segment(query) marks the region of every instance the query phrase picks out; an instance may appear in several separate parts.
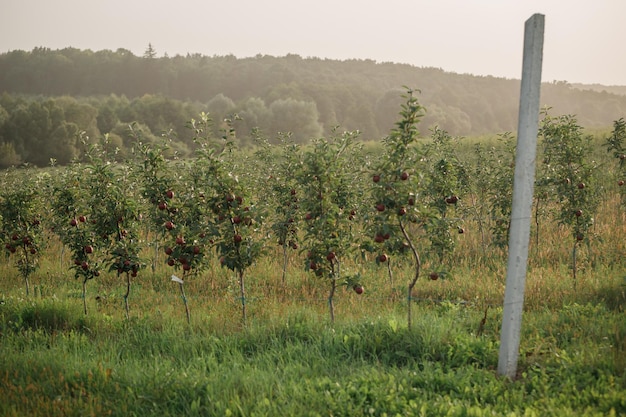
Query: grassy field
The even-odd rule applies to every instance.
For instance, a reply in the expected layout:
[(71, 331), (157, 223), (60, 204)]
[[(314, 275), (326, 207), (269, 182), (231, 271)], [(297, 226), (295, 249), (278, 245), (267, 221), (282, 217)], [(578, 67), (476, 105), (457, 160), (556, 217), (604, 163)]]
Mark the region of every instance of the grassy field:
[[(6, 416), (153, 415), (318, 416), (471, 416), (494, 415), (547, 416), (622, 415), (626, 412), (626, 281), (623, 262), (613, 265), (591, 264), (579, 274), (574, 290), (565, 249), (549, 256), (549, 241), (530, 265), (518, 377), (511, 381), (496, 376), (506, 260), (494, 252), (480, 263), (480, 254), (458, 260), (448, 279), (436, 281), (422, 280), (413, 296), (413, 327), (407, 330), (405, 282), (410, 274), (401, 263), (396, 266), (392, 284), (385, 268), (372, 265), (364, 282), (366, 290), (361, 297), (344, 288), (336, 296), (336, 322), (329, 323), (324, 283), (301, 271), (300, 259), (294, 254), (285, 284), (280, 281), (281, 255), (266, 257), (249, 272), (248, 324), (242, 326), (236, 278), (217, 266), (186, 286), (192, 320), (188, 326), (181, 298), (165, 267), (144, 275), (131, 289), (131, 320), (124, 318), (123, 283), (108, 275), (88, 284), (88, 316), (83, 315), (80, 284), (71, 278), (60, 246), (52, 241), (49, 256), (31, 282), (34, 294), (28, 298), (14, 268), (3, 261), (0, 268), (0, 415)], [(624, 232), (623, 224), (612, 227), (604, 246), (599, 244), (597, 257), (605, 250), (623, 251), (625, 242), (613, 238)], [(461, 253), (469, 253), (477, 238), (468, 233), (467, 241), (461, 243)]]

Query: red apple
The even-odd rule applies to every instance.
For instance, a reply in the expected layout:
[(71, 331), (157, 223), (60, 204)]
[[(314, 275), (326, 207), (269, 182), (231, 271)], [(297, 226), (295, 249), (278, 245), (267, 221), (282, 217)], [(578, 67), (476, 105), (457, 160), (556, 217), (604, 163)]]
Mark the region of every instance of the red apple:
[(170, 255), (172, 255), (173, 251), (174, 250), (170, 247), (166, 247), (165, 249), (165, 253), (169, 256)]
[(173, 222), (169, 221), (168, 220), (165, 224), (165, 228), (168, 230), (172, 230), (175, 226)]
[(398, 211), (398, 215), (402, 216), (406, 214), (406, 209), (405, 207), (401, 207)]
[(385, 205), (381, 203), (376, 205), (376, 210), (379, 212), (383, 212), (385, 209)]
[(84, 252), (87, 254), (92, 254), (94, 249), (93, 248), (91, 245), (88, 245), (84, 247)]
[(403, 180), (403, 181), (408, 179), (409, 178), (409, 174), (406, 172), (402, 172), (400, 176), (400, 179)]
[(357, 284), (353, 286), (353, 289), (356, 294), (361, 295), (364, 291), (364, 287), (362, 285), (358, 284)]
[(79, 216), (78, 220), (82, 223), (85, 223), (86, 219), (87, 218), (83, 215)]
[(625, 181), (623, 180), (619, 180), (618, 182), (618, 186), (623, 186), (625, 183)]
[(179, 236), (177, 237), (176, 238), (175, 243), (178, 245), (184, 245), (185, 243), (185, 241), (184, 237), (180, 236)]
[(87, 262), (83, 261), (81, 264), (81, 268), (86, 271), (87, 270), (89, 269), (89, 264)]
[(383, 243), (384, 241), (385, 240), (383, 235), (377, 234), (374, 239), (375, 242), (378, 243)]
[(198, 246), (194, 246), (193, 249), (193, 253), (196, 255), (200, 254), (200, 247)]
[(174, 195), (174, 194), (173, 190), (169, 190), (165, 192), (167, 193), (165, 194), (168, 199), (173, 199)]
[(165, 202), (160, 202), (158, 205), (158, 209), (161, 210), (166, 210), (167, 208), (167, 203)]
[(380, 180), (380, 175), (376, 174), (374, 175), (373, 176), (373, 181), (374, 183), (378, 183)]
[(384, 254), (379, 255), (378, 259), (379, 261), (379, 262), (383, 263), (387, 262), (388, 258), (388, 256), (387, 255), (383, 253)]
[(238, 224), (241, 223), (241, 220), (240, 216), (235, 215), (232, 219), (232, 223), (234, 224)]
[(454, 195), (453, 195), (446, 198), (445, 201), (448, 204), (456, 204), (458, 201), (458, 197)]
[(439, 274), (436, 272), (431, 272), (429, 276), (430, 279), (433, 280), (437, 280), (439, 278)]
[(242, 236), (239, 234), (235, 234), (234, 238), (234, 242), (236, 243), (240, 243), (242, 240)]
[(187, 263), (184, 263), (182, 266), (182, 267), (184, 271), (188, 271), (191, 270), (191, 265)]
[(332, 261), (336, 256), (334, 252), (329, 252), (326, 257), (328, 261)]
[(31, 248), (30, 251), (30, 253), (34, 255), (35, 253), (36, 255), (37, 251), (35, 248)]
[(458, 228), (458, 233), (461, 234), (465, 233), (464, 232), (464, 229), (461, 227)]
[(74, 227), (76, 227), (78, 223), (79, 222), (75, 219), (73, 217), (70, 221), (70, 225)]
[(583, 189), (585, 188), (585, 184), (582, 182), (577, 185), (578, 189)]
[(175, 264), (175, 260), (173, 258), (169, 258), (167, 262), (168, 265), (170, 266), (174, 266)]
[(576, 210), (575, 212), (575, 216), (578, 217), (582, 216), (583, 213), (582, 210)]
[(582, 241), (584, 239), (584, 235), (582, 233), (578, 233), (576, 236), (576, 240), (578, 241)]

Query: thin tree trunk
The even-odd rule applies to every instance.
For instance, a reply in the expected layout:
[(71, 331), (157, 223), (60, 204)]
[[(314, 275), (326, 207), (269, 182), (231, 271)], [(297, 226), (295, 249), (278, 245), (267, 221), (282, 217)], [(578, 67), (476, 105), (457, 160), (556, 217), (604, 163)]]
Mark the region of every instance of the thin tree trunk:
[(572, 257), (573, 263), (572, 267), (573, 277), (573, 283), (574, 291), (576, 291), (577, 283), (577, 243), (575, 243), (572, 252)]
[(187, 300), (184, 289), (183, 283), (179, 282), (179, 286), (182, 298), (184, 303), (186, 314), (186, 316), (188, 324), (190, 324), (190, 313)]
[(125, 307), (126, 315), (127, 320), (130, 319), (129, 312), (129, 306), (128, 299), (130, 291), (131, 285), (130, 273), (126, 272), (126, 292), (124, 296)]
[(336, 288), (336, 281), (334, 277), (331, 280), (331, 288), (329, 294), (328, 301), (329, 307), (329, 311), (331, 323), (334, 323), (335, 318), (334, 311), (334, 295)]
[(287, 245), (283, 243), (283, 265), (282, 276), (282, 280), (283, 288), (285, 285), (286, 277), (286, 273), (288, 261), (288, 256)]
[(391, 258), (387, 259), (387, 265), (389, 281), (391, 286), (393, 286), (393, 274), (391, 266)]
[(239, 277), (240, 291), (240, 295), (242, 306), (242, 322), (245, 327), (247, 320), (246, 304), (246, 300), (245, 295), (246, 295), (245, 288), (244, 274), (244, 270), (240, 270), (239, 272), (238, 270)]
[(82, 283), (82, 296), (83, 300), (84, 314), (87, 315), (86, 293), (86, 288), (87, 278), (84, 278), (83, 282)]
[(412, 291), (419, 277), (421, 265), (420, 257), (401, 220), (399, 220), (399, 225), (402, 232), (404, 236), (408, 243), (414, 258), (415, 264), (415, 273), (413, 278), (409, 284), (408, 289), (407, 300), (408, 328), (410, 329), (412, 325), (412, 316), (411, 312), (412, 298)]

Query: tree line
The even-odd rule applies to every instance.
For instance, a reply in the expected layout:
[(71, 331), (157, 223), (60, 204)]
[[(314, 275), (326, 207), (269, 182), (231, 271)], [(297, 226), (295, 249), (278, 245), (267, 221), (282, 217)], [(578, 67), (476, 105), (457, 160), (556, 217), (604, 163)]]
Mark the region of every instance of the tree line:
[[(202, 112), (210, 113), (215, 122), (213, 129), (218, 138), (225, 119), (233, 118), (239, 139), (243, 144), (251, 142), (259, 130), (266, 136), (290, 131), (294, 141), (302, 143), (329, 133), (337, 126), (347, 130), (359, 130), (363, 140), (378, 140), (393, 127), (404, 85), (420, 89), (420, 101), (427, 110), (422, 122), (423, 130), (437, 126), (455, 135), (477, 135), (507, 132), (516, 130), (519, 93), (519, 80), (450, 73), (438, 68), (422, 68), (404, 64), (380, 63), (370, 60), (334, 60), (302, 57), (292, 54), (282, 57), (263, 55), (247, 58), (193, 54), (158, 57), (151, 44), (142, 57), (124, 49), (95, 51), (67, 48), (59, 50), (36, 48), (31, 51), (11, 51), (0, 55), (0, 162), (4, 166), (22, 162), (44, 165), (52, 158), (64, 164), (81, 151), (76, 132), (83, 131), (95, 139), (109, 133), (110, 143), (120, 149), (120, 157), (128, 150), (129, 126), (133, 124), (148, 138), (158, 137), (164, 132), (179, 139), (174, 147), (183, 155), (194, 148), (190, 133), (184, 127), (186, 121)], [(626, 112), (626, 96), (600, 91), (576, 89), (566, 81), (543, 83), (541, 103), (559, 114), (576, 114), (580, 125), (591, 128), (607, 128)]]

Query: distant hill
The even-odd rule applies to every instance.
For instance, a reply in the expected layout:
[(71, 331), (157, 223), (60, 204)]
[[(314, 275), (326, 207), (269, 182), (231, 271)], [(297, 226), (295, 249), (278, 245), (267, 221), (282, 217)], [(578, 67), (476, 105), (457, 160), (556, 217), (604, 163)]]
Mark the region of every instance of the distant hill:
[(574, 88), (581, 90), (589, 90), (599, 92), (607, 92), (612, 94), (621, 95), (626, 95), (626, 86), (617, 86), (613, 85), (611, 86), (607, 86), (599, 84), (586, 84), (574, 83), (570, 85)]
[[(246, 130), (256, 125), (266, 132), (305, 130), (307, 135), (327, 134), (334, 125), (351, 130), (360, 129), (364, 139), (378, 139), (387, 133), (396, 120), (405, 86), (421, 90), (420, 100), (427, 110), (422, 130), (437, 125), (455, 135), (482, 135), (516, 130), (520, 84), (519, 80), (451, 73), (438, 68), (426, 68), (403, 64), (381, 63), (370, 60), (331, 60), (290, 55), (279, 57), (264, 55), (242, 59), (231, 56), (178, 55), (173, 57), (137, 56), (124, 49), (95, 51), (70, 48), (59, 50), (37, 48), (31, 51), (12, 51), (0, 55), (0, 93), (48, 97), (70, 96), (83, 99), (92, 97), (91, 104), (102, 119), (102, 109), (92, 98), (114, 96), (132, 100), (150, 95), (193, 104), (195, 109), (208, 109), (215, 116), (221, 117), (235, 111), (243, 117)], [(564, 82), (553, 82), (542, 85), (541, 105), (552, 107), (552, 114), (575, 114), (582, 126), (592, 128), (610, 127), (613, 121), (626, 115), (626, 87), (615, 87), (571, 85)], [(120, 121), (123, 115), (115, 114)]]

